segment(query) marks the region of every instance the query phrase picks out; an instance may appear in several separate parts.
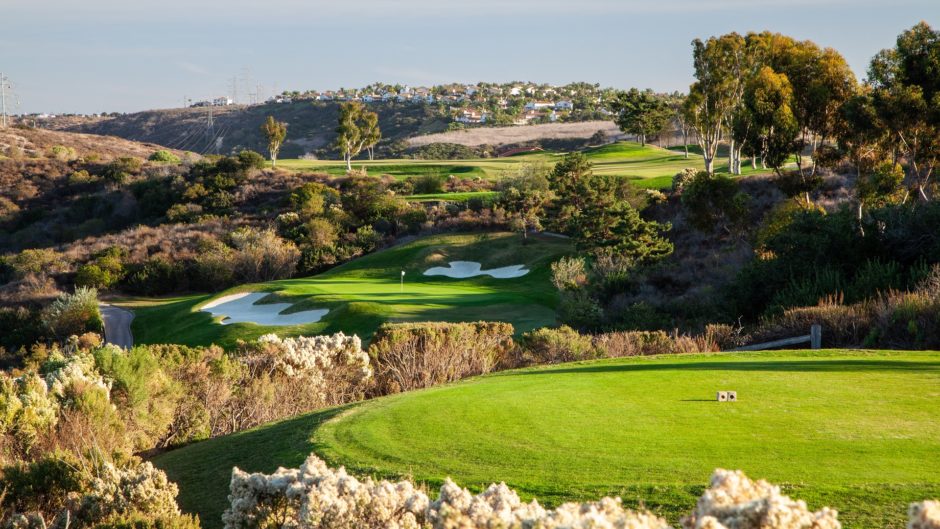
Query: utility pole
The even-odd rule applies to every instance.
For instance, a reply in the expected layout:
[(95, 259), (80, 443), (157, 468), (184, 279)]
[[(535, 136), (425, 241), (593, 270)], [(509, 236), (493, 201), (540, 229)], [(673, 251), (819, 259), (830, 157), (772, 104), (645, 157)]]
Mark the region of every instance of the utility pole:
[(6, 128), (8, 123), (7, 122), (6, 95), (7, 81), (2, 72), (0, 72), (0, 128)]

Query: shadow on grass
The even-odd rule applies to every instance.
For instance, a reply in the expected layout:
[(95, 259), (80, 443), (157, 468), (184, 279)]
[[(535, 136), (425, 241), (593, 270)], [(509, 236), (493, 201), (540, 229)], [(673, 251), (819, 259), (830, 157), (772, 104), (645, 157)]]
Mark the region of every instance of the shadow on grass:
[(184, 512), (198, 514), (204, 528), (221, 527), (221, 515), (226, 507), (232, 468), (236, 466), (245, 471), (271, 473), (279, 466), (290, 468), (298, 467), (313, 450), (312, 436), (320, 425), (348, 409), (352, 404), (303, 415), (242, 432), (197, 442), (160, 454), (151, 460), (155, 466), (165, 471), (167, 475), (179, 488), (178, 502)]
[(770, 371), (793, 372), (880, 372), (901, 371), (940, 372), (940, 362), (923, 362), (887, 360), (831, 360), (804, 361), (798, 360), (761, 361), (748, 361), (682, 362), (647, 364), (631, 364), (575, 366), (555, 369), (543, 369), (510, 373), (506, 375), (547, 375), (571, 373), (638, 372), (647, 371), (688, 370), (719, 371)]

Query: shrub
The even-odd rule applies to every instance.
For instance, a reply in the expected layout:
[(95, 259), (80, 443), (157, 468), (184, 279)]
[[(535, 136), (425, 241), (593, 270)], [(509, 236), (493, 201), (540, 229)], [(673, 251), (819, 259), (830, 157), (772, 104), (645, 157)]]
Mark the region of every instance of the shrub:
[(443, 175), (433, 173), (430, 173), (418, 176), (411, 177), (407, 180), (413, 185), (413, 192), (416, 194), (433, 194), (443, 192), (444, 188), (445, 179)]
[(86, 170), (82, 169), (74, 172), (69, 175), (68, 180), (68, 184), (76, 186), (90, 184), (98, 181), (99, 177), (92, 175)]
[(675, 193), (681, 193), (693, 180), (699, 173), (700, 171), (694, 168), (685, 168), (674, 176), (672, 180), (672, 191)]
[(594, 358), (598, 356), (598, 352), (594, 347), (590, 336), (580, 334), (569, 326), (562, 326), (556, 329), (548, 328), (542, 328), (523, 334), (520, 344), (523, 353), (522, 357), (526, 363), (545, 364), (550, 364)]
[(686, 215), (693, 226), (702, 231), (711, 231), (720, 228), (730, 232), (739, 229), (747, 218), (749, 196), (739, 190), (737, 182), (728, 176), (713, 176), (701, 171), (689, 182), (684, 186), (681, 201)]
[(237, 157), (238, 165), (243, 169), (262, 169), (265, 165), (265, 158), (260, 154), (251, 150), (243, 150), (238, 153)]
[(12, 269), (14, 277), (18, 279), (22, 279), (30, 275), (43, 276), (64, 272), (68, 269), (69, 263), (63, 255), (51, 249), (26, 249), (6, 261)]
[(74, 148), (62, 145), (55, 145), (50, 148), (50, 153), (53, 158), (63, 161), (67, 161), (75, 159), (77, 156), (76, 150)]
[(104, 463), (91, 483), (88, 493), (82, 498), (79, 518), (87, 522), (103, 520), (114, 515), (124, 516), (134, 513), (145, 513), (153, 517), (167, 517), (174, 518), (180, 515), (175, 499), (178, 492), (177, 486), (168, 480), (165, 474), (147, 461), (127, 468), (119, 468), (110, 463)]
[(111, 276), (109, 271), (103, 269), (95, 264), (91, 263), (80, 266), (77, 271), (75, 279), (76, 286), (83, 287), (87, 287), (97, 289), (107, 289), (117, 280)]
[[(625, 510), (619, 498), (606, 497), (597, 501), (565, 503), (552, 510), (545, 509), (536, 502), (522, 503), (517, 493), (503, 484), (492, 484), (476, 496), (446, 478), (434, 501), (410, 481), (390, 482), (349, 476), (343, 468), (334, 471), (313, 454), (298, 469), (277, 469), (274, 474), (246, 473), (235, 467), (230, 484), (229, 506), (223, 515), (224, 529), (277, 526), (310, 529), (357, 527), (380, 527), (444, 529), (532, 528), (551, 529), (592, 527), (642, 529), (665, 529), (669, 527), (665, 520), (651, 513)], [(762, 480), (752, 481), (741, 472), (716, 469), (691, 515), (681, 520), (684, 529), (837, 529), (841, 527), (835, 510), (824, 508), (814, 512), (808, 510), (805, 503), (781, 494), (780, 489)], [(940, 507), (936, 502), (923, 502), (910, 508), (910, 529), (935, 529)]]
[(103, 328), (103, 324), (98, 306), (97, 289), (85, 287), (77, 287), (72, 294), (62, 294), (42, 312), (42, 320), (46, 327), (56, 336), (62, 338), (91, 331), (100, 332)]
[(43, 456), (31, 462), (18, 462), (4, 467), (0, 481), (0, 490), (6, 491), (2, 498), (2, 506), (14, 512), (36, 512), (46, 514), (56, 513), (64, 498), (82, 492), (87, 485), (85, 478), (79, 470), (79, 464), (72, 455), (66, 452), (55, 452)]
[(101, 176), (109, 182), (117, 184), (122, 184), (126, 182), (133, 176), (139, 174), (142, 168), (143, 163), (140, 159), (132, 157), (121, 157), (106, 165)]
[(594, 344), (601, 356), (610, 357), (640, 356), (667, 354), (713, 352), (718, 351), (719, 347), (709, 335), (695, 336), (681, 335), (677, 333), (672, 335), (660, 330), (658, 331), (625, 331), (605, 333), (594, 337)]
[(376, 375), (376, 388), (379, 394), (383, 394), (422, 388), (458, 380), (465, 377), (487, 373), (499, 366), (509, 363), (514, 346), (512, 338), (514, 331), (511, 324), (500, 322), (477, 322), (473, 323), (446, 323), (384, 324), (376, 331), (369, 349)]
[(252, 228), (242, 228), (230, 234), (230, 242), (235, 251), (233, 255), (233, 262), (235, 277), (245, 282), (259, 282), (268, 281), (290, 277), (295, 271), (300, 254), (295, 244), (281, 238), (272, 230), (259, 230)]
[(183, 268), (180, 263), (172, 262), (163, 256), (156, 256), (139, 263), (129, 265), (127, 273), (121, 283), (122, 288), (128, 292), (146, 295), (155, 295), (184, 290), (187, 285)]
[(203, 208), (197, 204), (191, 203), (185, 203), (181, 204), (173, 204), (166, 212), (167, 221), (174, 223), (191, 223), (196, 221), (203, 215)]
[(158, 150), (151, 154), (148, 160), (152, 162), (163, 163), (177, 164), (181, 161), (179, 157), (167, 150), (162, 149)]
[(584, 257), (564, 257), (551, 264), (552, 282), (555, 287), (560, 290), (573, 290), (584, 286), (587, 282), (587, 275), (585, 261)]

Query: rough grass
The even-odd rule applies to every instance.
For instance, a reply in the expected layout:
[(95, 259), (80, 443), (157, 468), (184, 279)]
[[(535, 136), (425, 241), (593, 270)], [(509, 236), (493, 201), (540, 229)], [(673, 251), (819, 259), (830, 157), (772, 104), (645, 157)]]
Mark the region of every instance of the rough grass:
[[(190, 345), (218, 344), (231, 347), (237, 339), (249, 340), (270, 332), (287, 335), (332, 333), (342, 331), (368, 339), (377, 327), (385, 321), (462, 321), (497, 320), (512, 323), (519, 332), (554, 323), (557, 294), (550, 281), (550, 263), (573, 250), (569, 240), (550, 237), (531, 237), (525, 246), (520, 235), (505, 233), (484, 233), (427, 237), (360, 258), (317, 276), (242, 286), (219, 294), (248, 290), (272, 292), (274, 298), (295, 303), (288, 311), (327, 307), (331, 311), (319, 322), (305, 325), (273, 327), (244, 323), (220, 325), (209, 314), (197, 311), (199, 306), (216, 296), (204, 295), (176, 298), (165, 303), (153, 303), (137, 308), (132, 330), (136, 343), (178, 343)], [(425, 270), (455, 260), (479, 261), (487, 268), (524, 264), (531, 270), (527, 275), (514, 279), (494, 279), (487, 276), (460, 280), (437, 276), (423, 276)], [(400, 272), (406, 271), (404, 289), (400, 283)]]
[[(692, 508), (714, 467), (743, 469), (750, 475), (784, 485), (786, 492), (809, 503), (810, 507), (834, 506), (847, 528), (902, 528), (908, 502), (940, 495), (940, 355), (929, 352), (840, 351), (778, 352), (650, 357), (598, 361), (500, 373), (437, 388), (393, 396), (295, 418), (239, 434), (206, 441), (160, 455), (153, 461), (180, 485), (180, 503), (186, 511), (199, 513), (205, 527), (219, 527), (232, 465), (251, 471), (272, 471), (278, 466), (297, 466), (311, 450), (351, 471), (386, 476), (410, 476), (436, 487), (446, 475), (475, 490), (500, 480), (549, 505), (572, 499), (592, 499), (607, 494), (620, 495), (629, 506), (643, 505), (666, 516), (674, 524)], [(715, 390), (736, 389), (740, 402), (719, 404), (713, 400)]]
[[(700, 155), (691, 152), (688, 159), (677, 148), (665, 149), (652, 145), (643, 146), (633, 142), (619, 142), (583, 151), (593, 163), (595, 172), (627, 178), (643, 188), (666, 188), (671, 186), (672, 177), (686, 167), (704, 169), (704, 163)], [(429, 174), (443, 176), (453, 175), (459, 178), (475, 178), (496, 179), (518, 164), (528, 162), (542, 162), (553, 165), (564, 153), (540, 152), (523, 154), (507, 158), (460, 160), (430, 160), (392, 159), (369, 161), (354, 161), (353, 168), (365, 170), (371, 176), (390, 175), (400, 179)], [(279, 160), (278, 165), (288, 169), (321, 171), (334, 175), (342, 175), (346, 173), (345, 163), (329, 160)], [(753, 170), (746, 164), (742, 168), (743, 175), (769, 173), (769, 170)], [(727, 158), (721, 158), (716, 163), (716, 172), (727, 172)]]

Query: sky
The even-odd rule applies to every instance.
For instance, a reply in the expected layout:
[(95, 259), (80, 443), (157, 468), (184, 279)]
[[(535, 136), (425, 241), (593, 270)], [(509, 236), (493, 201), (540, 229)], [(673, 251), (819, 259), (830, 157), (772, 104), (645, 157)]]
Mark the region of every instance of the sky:
[(248, 102), (247, 86), (269, 95), (284, 90), (331, 89), (363, 86), (376, 81), (416, 86), (441, 83), (530, 81), (558, 84), (580, 80), (617, 88), (651, 88), (657, 91), (686, 90), (691, 81), (691, 40), (724, 33), (771, 30), (839, 49), (861, 79), (872, 55), (893, 44), (898, 34), (922, 20), (940, 28), (940, 0), (356, 0), (0, 0), (0, 71), (14, 84), (13, 113), (76, 113), (125, 112), (181, 106), (185, 98), (197, 100), (231, 94), (231, 78), (238, 78), (238, 102)]

